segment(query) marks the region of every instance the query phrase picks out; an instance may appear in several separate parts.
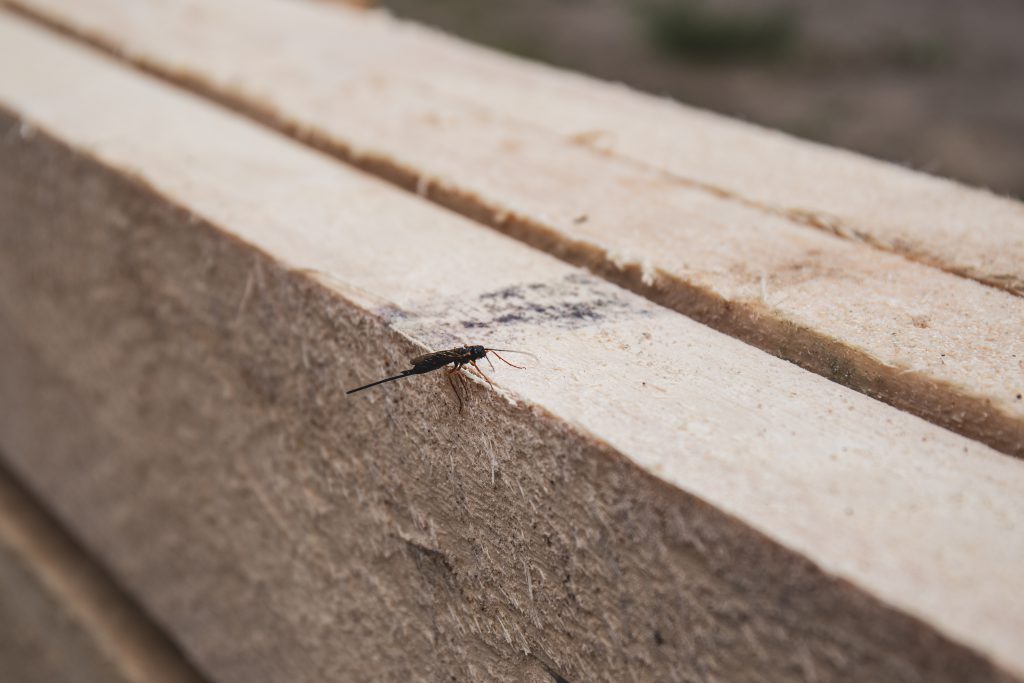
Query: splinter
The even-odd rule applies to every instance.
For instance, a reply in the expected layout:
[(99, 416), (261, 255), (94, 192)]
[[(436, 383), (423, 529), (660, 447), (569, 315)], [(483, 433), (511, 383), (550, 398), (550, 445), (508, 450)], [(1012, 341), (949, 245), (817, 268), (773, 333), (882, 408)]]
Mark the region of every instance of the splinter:
[(450, 364), (453, 366), (446, 370), (446, 375), (459, 403), (459, 413), (463, 408), (462, 398), (453, 378), (458, 376), (464, 383), (464, 378), (456, 373), (465, 365), (471, 365), (478, 375), (493, 386), (490, 378), (477, 367), (476, 360), (487, 359), (490, 364), (487, 354), (492, 353), (503, 362), (514, 368), (523, 369), (523, 366), (516, 365), (503, 358), (498, 352), (521, 353), (525, 352), (507, 349), (495, 349), (477, 345), (468, 345), (430, 353), (415, 357), (410, 360), (412, 368), (394, 376), (388, 377), (348, 391), (345, 394), (352, 394), (385, 383), (413, 375), (428, 373)]

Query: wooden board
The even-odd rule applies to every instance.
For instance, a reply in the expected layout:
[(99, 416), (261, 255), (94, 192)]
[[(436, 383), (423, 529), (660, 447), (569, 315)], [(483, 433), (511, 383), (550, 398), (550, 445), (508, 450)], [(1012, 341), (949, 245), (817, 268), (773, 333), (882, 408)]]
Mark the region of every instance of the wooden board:
[[(6, 15), (0, 21), (0, 40), (19, 60), (0, 63), (4, 164), (0, 166), (0, 359), (0, 449), (217, 681), (440, 678), (487, 680), (641, 680), (712, 677), (730, 680), (1023, 680), (1023, 464), (818, 377), (247, 122)], [(495, 368), (496, 392), (476, 380), (459, 415), (442, 375), (413, 378), (349, 398), (342, 390), (400, 370), (413, 354), (464, 342), (528, 349), (540, 358), (526, 370)]]
[(282, 0), (262, 0), (244, 5), (224, 1), (19, 0), (15, 4), (150, 69), (224, 101), (305, 140), (716, 328), (823, 375), (1012, 455), (1024, 455), (1024, 292), (1024, 210), (1020, 204), (842, 152), (830, 150), (536, 66), (525, 65), (374, 14)]
[(105, 575), (6, 472), (0, 470), (0, 670), (5, 681), (20, 683), (53, 683), (59, 680), (79, 683), (200, 683), (201, 679), (183, 657)]

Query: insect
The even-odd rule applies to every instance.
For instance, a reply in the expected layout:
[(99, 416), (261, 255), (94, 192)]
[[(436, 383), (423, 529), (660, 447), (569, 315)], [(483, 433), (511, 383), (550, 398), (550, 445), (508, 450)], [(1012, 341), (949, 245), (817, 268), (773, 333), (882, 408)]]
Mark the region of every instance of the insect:
[(450, 364), (453, 366), (445, 370), (448, 380), (459, 402), (459, 412), (462, 413), (463, 401), (454, 380), (455, 375), (459, 377), (461, 382), (465, 380), (457, 373), (465, 365), (471, 365), (477, 373), (493, 386), (489, 377), (481, 371), (476, 362), (481, 359), (487, 359), (490, 364), (488, 353), (492, 353), (503, 362), (514, 368), (523, 369), (523, 366), (513, 364), (501, 356), (498, 352), (521, 353), (531, 356), (525, 352), (507, 349), (499, 349), (487, 348), (481, 345), (467, 345), (430, 353), (415, 357), (410, 360), (411, 368), (397, 375), (385, 378), (354, 389), (348, 390), (345, 394), (352, 394), (385, 383), (413, 375), (428, 373)]

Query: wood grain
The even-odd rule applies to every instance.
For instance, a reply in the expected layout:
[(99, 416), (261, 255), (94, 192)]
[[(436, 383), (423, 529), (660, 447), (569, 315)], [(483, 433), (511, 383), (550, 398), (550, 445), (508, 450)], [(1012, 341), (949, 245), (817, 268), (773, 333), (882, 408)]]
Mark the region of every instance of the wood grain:
[[(4, 164), (0, 165), (0, 359), (0, 446), (20, 472), (217, 681), (440, 678), (610, 680), (716, 677), (731, 680), (1023, 680), (1022, 463), (818, 377), (225, 112), (11, 17), (0, 17), (0, 41), (20, 59), (0, 63)], [(465, 416), (457, 413), (443, 377), (424, 376), (346, 399), (343, 391), (405, 366), (409, 357), (461, 341), (531, 350), (541, 361), (526, 371), (496, 368), (497, 392), (476, 381)]]
[(839, 151), (831, 150), (535, 65), (525, 65), (377, 14), (279, 0), (260, 0), (246, 7), (222, 1), (20, 0), (14, 4), (165, 76), (232, 105), (321, 148), (760, 348), (1009, 454), (1024, 455), (1024, 303), (1019, 295), (1024, 257), (1024, 210), (1019, 203)]

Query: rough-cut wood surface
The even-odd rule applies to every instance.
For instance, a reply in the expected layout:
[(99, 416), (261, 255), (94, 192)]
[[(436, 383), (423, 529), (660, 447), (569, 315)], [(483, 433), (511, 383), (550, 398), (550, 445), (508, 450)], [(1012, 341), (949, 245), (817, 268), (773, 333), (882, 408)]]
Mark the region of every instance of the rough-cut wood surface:
[[(19, 0), (16, 4), (175, 79), (197, 88), (362, 165), (715, 327), (830, 378), (1011, 454), (1024, 455), (1024, 298), (944, 271), (954, 271), (1020, 292), (1024, 265), (1024, 207), (1014, 202), (845, 153), (825, 149), (549, 70), (528, 66), (371, 14), (282, 0), (141, 2), (124, 0)], [(807, 226), (826, 223), (835, 234)]]
[[(0, 42), (20, 59), (0, 61), (3, 161), (0, 165), (0, 449), (217, 681), (440, 680), (542, 680), (553, 672), (569, 680), (1024, 680), (1023, 464), (797, 368), (262, 129), (10, 17), (0, 17)], [(456, 413), (444, 377), (417, 377), (349, 398), (341, 390), (403, 368), (409, 355), (463, 341), (525, 348), (541, 358), (529, 370), (495, 369), (500, 394), (476, 382), (463, 415)]]
[(192, 668), (123, 594), (10, 477), (7, 472), (0, 470), (0, 680), (12, 683), (202, 683)]

